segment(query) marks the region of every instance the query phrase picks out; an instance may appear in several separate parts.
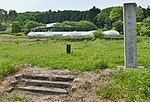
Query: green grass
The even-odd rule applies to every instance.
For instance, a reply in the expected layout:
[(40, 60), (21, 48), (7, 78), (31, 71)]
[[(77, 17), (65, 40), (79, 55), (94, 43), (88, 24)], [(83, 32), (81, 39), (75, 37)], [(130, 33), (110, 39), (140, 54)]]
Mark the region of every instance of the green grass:
[(130, 70), (126, 72), (118, 73), (111, 76), (112, 77), (113, 77), (114, 82), (111, 84), (110, 85), (101, 87), (99, 91), (98, 92), (100, 95), (106, 98), (108, 98), (114, 101), (117, 101), (122, 100), (124, 102), (149, 102), (150, 98), (150, 71), (149, 69), (147, 70)]
[[(71, 70), (80, 71), (90, 71), (103, 69), (107, 67), (111, 68), (115, 68), (117, 66), (123, 65), (124, 61), (123, 56), (123, 40), (110, 40), (98, 39), (94, 41), (82, 41), (78, 42), (54, 40), (40, 40), (40, 38), (37, 39), (39, 40), (32, 42), (13, 41), (11, 42), (0, 42), (0, 79), (12, 72), (16, 71), (19, 65), (22, 64), (31, 64), (36, 65), (40, 67), (48, 67), (52, 69), (56, 69), (66, 68)], [(139, 37), (138, 42), (138, 57), (139, 61), (138, 61), (140, 66), (146, 66), (148, 69), (150, 66), (150, 62), (149, 64), (150, 58), (150, 52), (149, 54), (150, 48), (150, 38)], [(68, 56), (65, 52), (67, 43), (71, 44), (72, 46), (72, 54)]]
[[(0, 34), (0, 39), (15, 39), (28, 38), (25, 36), (16, 36), (9, 34)], [(22, 33), (21, 32), (21, 34), (22, 34)]]
[(0, 102), (32, 102), (34, 101), (31, 101), (31, 98), (29, 101), (29, 98), (25, 96), (20, 93), (16, 92), (18, 91), (12, 91), (14, 92), (7, 94), (9, 93), (3, 94), (0, 96)]
[[(44, 40), (42, 40), (46, 38), (33, 38), (38, 40), (30, 41), (21, 41), (21, 39), (30, 39), (27, 37), (7, 35), (0, 35), (0, 39), (6, 39), (11, 41), (4, 41), (0, 42), (0, 80), (6, 76), (10, 73), (14, 72), (18, 70), (20, 64), (32, 64), (43, 68), (47, 67), (51, 69), (59, 69), (66, 68), (71, 70), (83, 72), (84, 71), (97, 71), (107, 68), (116, 68), (116, 66), (124, 65), (124, 56), (123, 52), (124, 44), (122, 37), (118, 38), (98, 39), (94, 41), (90, 40), (83, 40), (78, 41), (78, 37), (73, 40), (69, 41), (69, 40), (56, 39), (47, 38)], [(106, 98), (112, 99), (113, 101), (117, 101), (121, 99), (121, 101), (132, 102), (136, 101), (143, 102), (150, 100), (150, 75), (149, 77), (150, 69), (150, 62), (149, 64), (150, 58), (150, 38), (146, 37), (138, 37), (138, 62), (139, 66), (145, 66), (148, 70), (131, 71), (119, 73), (111, 76), (115, 81), (110, 85), (101, 87), (98, 93)], [(69, 55), (65, 53), (66, 48), (66, 44), (72, 44), (72, 53)], [(26, 102), (27, 100), (25, 97), (14, 95), (14, 100)]]
[(14, 102), (29, 102), (28, 98), (19, 94), (18, 94), (14, 92), (12, 93), (11, 94), (11, 100)]

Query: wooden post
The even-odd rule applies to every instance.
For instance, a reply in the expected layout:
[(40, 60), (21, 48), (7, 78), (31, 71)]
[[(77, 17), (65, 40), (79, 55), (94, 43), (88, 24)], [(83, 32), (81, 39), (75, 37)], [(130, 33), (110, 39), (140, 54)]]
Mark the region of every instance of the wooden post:
[(69, 44), (67, 44), (66, 48), (66, 52), (67, 54), (71, 54), (71, 45)]

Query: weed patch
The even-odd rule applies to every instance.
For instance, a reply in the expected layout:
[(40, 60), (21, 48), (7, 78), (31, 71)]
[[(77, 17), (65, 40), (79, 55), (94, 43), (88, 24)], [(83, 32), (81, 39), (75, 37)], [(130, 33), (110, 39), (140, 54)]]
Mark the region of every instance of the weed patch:
[(150, 98), (150, 77), (149, 75), (150, 71), (149, 69), (147, 70), (130, 70), (126, 72), (124, 72), (118, 73), (113, 75), (113, 78), (114, 82), (110, 85), (104, 86), (100, 88), (98, 93), (105, 98), (108, 98), (114, 101), (117, 101), (122, 100), (126, 102), (148, 102), (148, 101)]

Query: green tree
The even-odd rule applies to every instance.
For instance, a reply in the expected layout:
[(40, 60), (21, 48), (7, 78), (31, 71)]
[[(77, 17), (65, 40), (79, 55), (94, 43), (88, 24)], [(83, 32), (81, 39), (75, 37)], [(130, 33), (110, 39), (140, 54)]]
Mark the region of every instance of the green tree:
[(86, 15), (86, 19), (85, 20), (95, 23), (96, 23), (96, 18), (97, 14), (101, 13), (100, 12), (100, 9), (99, 9), (94, 6), (93, 8), (88, 11)]
[(35, 18), (36, 14), (36, 11), (35, 13), (33, 12), (26, 12), (24, 13), (18, 14), (17, 21), (19, 21), (19, 22), (21, 26), (21, 27), (25, 26), (26, 22), (31, 21), (36, 21), (36, 16)]
[(44, 12), (40, 12), (34, 13), (37, 22), (46, 23), (58, 22), (69, 21), (79, 21), (84, 20), (96, 23), (96, 17), (99, 12), (100, 14), (100, 9), (99, 9), (95, 7), (91, 8), (90, 10), (84, 11), (77, 11), (69, 10), (59, 11), (59, 9), (56, 13), (56, 11), (51, 11), (51, 10)]
[(35, 27), (44, 26), (42, 25), (44, 24), (40, 23), (34, 21), (30, 21), (26, 23), (25, 28), (28, 29), (37, 28)]
[(119, 20), (123, 20), (123, 8), (121, 7), (116, 7), (112, 9), (110, 13), (110, 16), (109, 17), (112, 22), (117, 22)]
[(97, 18), (96, 16), (99, 27), (103, 28), (106, 24), (108, 25), (110, 25), (106, 23), (110, 23), (109, 20), (110, 13), (113, 8), (114, 7), (110, 7), (110, 8), (103, 9), (97, 16)]
[(103, 30), (111, 30), (112, 28), (112, 24), (110, 19), (108, 17), (107, 19), (106, 17), (104, 26)]
[(150, 6), (148, 6), (147, 9), (143, 8), (142, 8), (144, 12), (144, 18), (146, 18), (150, 16)]
[(143, 21), (142, 32), (144, 35), (149, 36), (150, 36), (150, 17), (147, 18)]
[(101, 32), (103, 32), (102, 29), (100, 29), (96, 30), (93, 34), (93, 39), (96, 40), (97, 38), (100, 39), (104, 38), (104, 34)]
[(139, 22), (143, 21), (144, 17), (144, 12), (142, 8), (141, 7), (137, 7), (136, 12), (137, 23), (138, 22)]
[(79, 22), (78, 23), (78, 27), (79, 27), (81, 31), (87, 31), (96, 30), (97, 28), (97, 27), (94, 23), (87, 21), (81, 21)]
[(14, 10), (10, 10), (8, 16), (8, 20), (10, 21), (14, 21), (17, 17), (18, 15), (16, 11)]
[(113, 23), (113, 29), (114, 29), (122, 34), (123, 34), (123, 21), (122, 20), (118, 20), (118, 21)]
[(3, 10), (5, 9), (0, 9), (0, 21), (3, 22), (7, 20), (7, 11)]
[(7, 28), (5, 25), (0, 22), (0, 31), (5, 31)]
[(21, 31), (21, 27), (18, 21), (14, 21), (12, 24), (12, 33), (17, 33)]
[(73, 21), (63, 21), (65, 22), (55, 24), (53, 27), (54, 27), (54, 30), (59, 31), (87, 31), (96, 30), (97, 28), (97, 27), (94, 23), (87, 21), (81, 21), (77, 22)]
[(146, 18), (143, 22), (143, 26), (150, 30), (150, 17)]

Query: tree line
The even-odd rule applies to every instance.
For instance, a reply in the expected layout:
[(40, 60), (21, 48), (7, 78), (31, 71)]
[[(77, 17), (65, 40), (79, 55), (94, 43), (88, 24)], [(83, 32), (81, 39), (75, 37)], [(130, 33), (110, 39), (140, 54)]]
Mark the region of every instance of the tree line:
[[(111, 7), (101, 10), (98, 8), (95, 7), (95, 6), (89, 10), (85, 11), (68, 10), (60, 11), (54, 11), (48, 10), (50, 11), (41, 12), (35, 11), (37, 12), (30, 12), (18, 13), (14, 10), (7, 11), (3, 9), (0, 9), (0, 31), (16, 31), (9, 28), (11, 27), (12, 28), (16, 28), (11, 26), (14, 25), (21, 29), (22, 30), (16, 30), (19, 31), (27, 29), (32, 29), (30, 28), (41, 26), (48, 23), (58, 22), (60, 23), (66, 21), (70, 21), (73, 23), (75, 22), (86, 21), (93, 23), (99, 28), (106, 30), (114, 29), (120, 32), (121, 33), (123, 33), (123, 9), (121, 6), (115, 7)], [(141, 29), (145, 30), (143, 26), (148, 25), (146, 24), (145, 24), (147, 20), (150, 16), (150, 7), (144, 8), (143, 8), (139, 6), (136, 11), (137, 13), (137, 26), (139, 27), (138, 30), (139, 32), (137, 33), (142, 33)], [(146, 29), (150, 28), (146, 26), (145, 28), (148, 28)], [(72, 22), (73, 20), (74, 22)], [(147, 31), (148, 33), (148, 30)]]
[(9, 21), (11, 22), (15, 20), (22, 21), (20, 20), (25, 21), (29, 20), (34, 21), (41, 23), (46, 23), (44, 24), (56, 22), (69, 21), (78, 21), (85, 20), (93, 22), (96, 22), (95, 16), (96, 17), (98, 13), (100, 13), (101, 10), (98, 8), (96, 8), (95, 6), (89, 10), (85, 11), (76, 11), (70, 10), (58, 11), (60, 10), (56, 11), (51, 11), (51, 10), (43, 12), (32, 12), (18, 13), (14, 10), (11, 10), (8, 12), (3, 9), (0, 9), (0, 19), (1, 23), (3, 21)]

